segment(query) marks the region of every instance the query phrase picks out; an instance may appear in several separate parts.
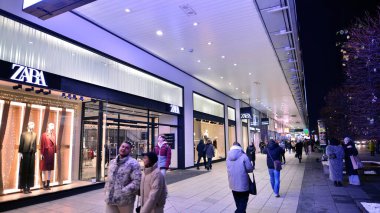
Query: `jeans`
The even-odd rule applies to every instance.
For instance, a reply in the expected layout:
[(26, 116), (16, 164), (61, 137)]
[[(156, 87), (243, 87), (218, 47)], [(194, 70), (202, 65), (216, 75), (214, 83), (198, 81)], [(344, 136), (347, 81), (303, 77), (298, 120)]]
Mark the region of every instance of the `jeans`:
[(236, 208), (235, 213), (245, 213), (246, 211), (248, 201), (249, 197), (249, 192), (240, 192), (232, 191), (234, 199), (236, 206), (237, 210)]
[(280, 183), (280, 171), (278, 171), (274, 169), (269, 169), (270, 180), (271, 184), (273, 190), (276, 195), (279, 195)]
[(160, 169), (160, 171), (165, 178), (166, 175), (166, 169)]
[(202, 156), (198, 155), (197, 166), (198, 169), (200, 165), (199, 164), (201, 159), (203, 158), (203, 162), (206, 169), (206, 159), (205, 155), (200, 155)]
[(213, 168), (212, 167), (212, 158), (208, 158), (207, 167), (209, 169)]

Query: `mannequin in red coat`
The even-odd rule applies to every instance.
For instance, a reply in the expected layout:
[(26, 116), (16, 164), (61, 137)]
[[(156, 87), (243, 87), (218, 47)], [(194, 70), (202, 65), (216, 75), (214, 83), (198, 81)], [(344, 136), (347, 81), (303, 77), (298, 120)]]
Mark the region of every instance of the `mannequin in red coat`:
[(51, 171), (54, 170), (54, 165), (56, 149), (56, 139), (54, 131), (54, 123), (50, 123), (49, 122), (48, 127), (46, 132), (42, 134), (41, 139), (41, 164), (40, 162), (42, 174), (43, 189), (46, 190), (50, 190), (50, 181)]

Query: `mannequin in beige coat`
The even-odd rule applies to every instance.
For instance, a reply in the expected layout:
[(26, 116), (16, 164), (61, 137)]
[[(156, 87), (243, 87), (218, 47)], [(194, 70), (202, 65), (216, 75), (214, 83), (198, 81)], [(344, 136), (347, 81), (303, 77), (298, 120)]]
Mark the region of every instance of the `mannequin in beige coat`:
[(142, 176), (140, 188), (141, 202), (141, 209), (140, 213), (163, 213), (167, 195), (167, 189), (165, 179), (157, 166), (158, 156), (153, 152), (146, 153), (142, 155), (145, 157), (143, 159), (145, 168), (144, 169)]

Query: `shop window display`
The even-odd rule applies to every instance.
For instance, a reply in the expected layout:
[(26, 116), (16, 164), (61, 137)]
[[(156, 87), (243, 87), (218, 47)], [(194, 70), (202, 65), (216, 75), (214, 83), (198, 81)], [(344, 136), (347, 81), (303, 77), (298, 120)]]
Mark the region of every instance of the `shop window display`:
[(31, 193), (35, 189), (43, 189), (48, 190), (52, 186), (67, 184), (72, 183), (72, 163), (74, 119), (76, 109), (79, 105), (75, 103), (52, 98), (47, 98), (30, 94), (23, 94), (23, 91), (12, 91), (0, 87), (0, 112), (1, 122), (0, 131), (1, 159), (0, 166), (0, 194), (6, 194), (20, 192), (27, 194)]
[[(225, 141), (224, 124), (211, 121), (207, 121), (199, 119), (194, 119), (194, 156), (198, 156), (197, 152), (196, 147), (202, 138), (205, 136), (211, 140), (213, 144), (215, 153), (213, 160), (221, 159), (225, 158), (225, 149), (226, 149), (225, 145)], [(194, 158), (195, 161), (198, 160)]]

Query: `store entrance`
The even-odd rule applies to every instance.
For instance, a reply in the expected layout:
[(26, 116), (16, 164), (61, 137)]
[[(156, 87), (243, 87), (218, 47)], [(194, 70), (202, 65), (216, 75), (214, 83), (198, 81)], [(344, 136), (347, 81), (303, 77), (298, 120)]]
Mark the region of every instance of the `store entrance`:
[[(110, 161), (116, 158), (118, 154), (118, 149), (122, 142), (127, 141), (131, 143), (133, 147), (132, 151), (130, 155), (140, 161), (142, 153), (151, 151), (155, 145), (158, 134), (170, 134), (176, 137), (177, 129), (177, 116), (170, 115), (146, 110), (102, 102), (94, 102), (83, 103), (84, 109), (82, 144), (81, 180), (104, 181), (107, 176), (108, 169)], [(175, 144), (172, 144), (173, 149), (175, 149)]]

